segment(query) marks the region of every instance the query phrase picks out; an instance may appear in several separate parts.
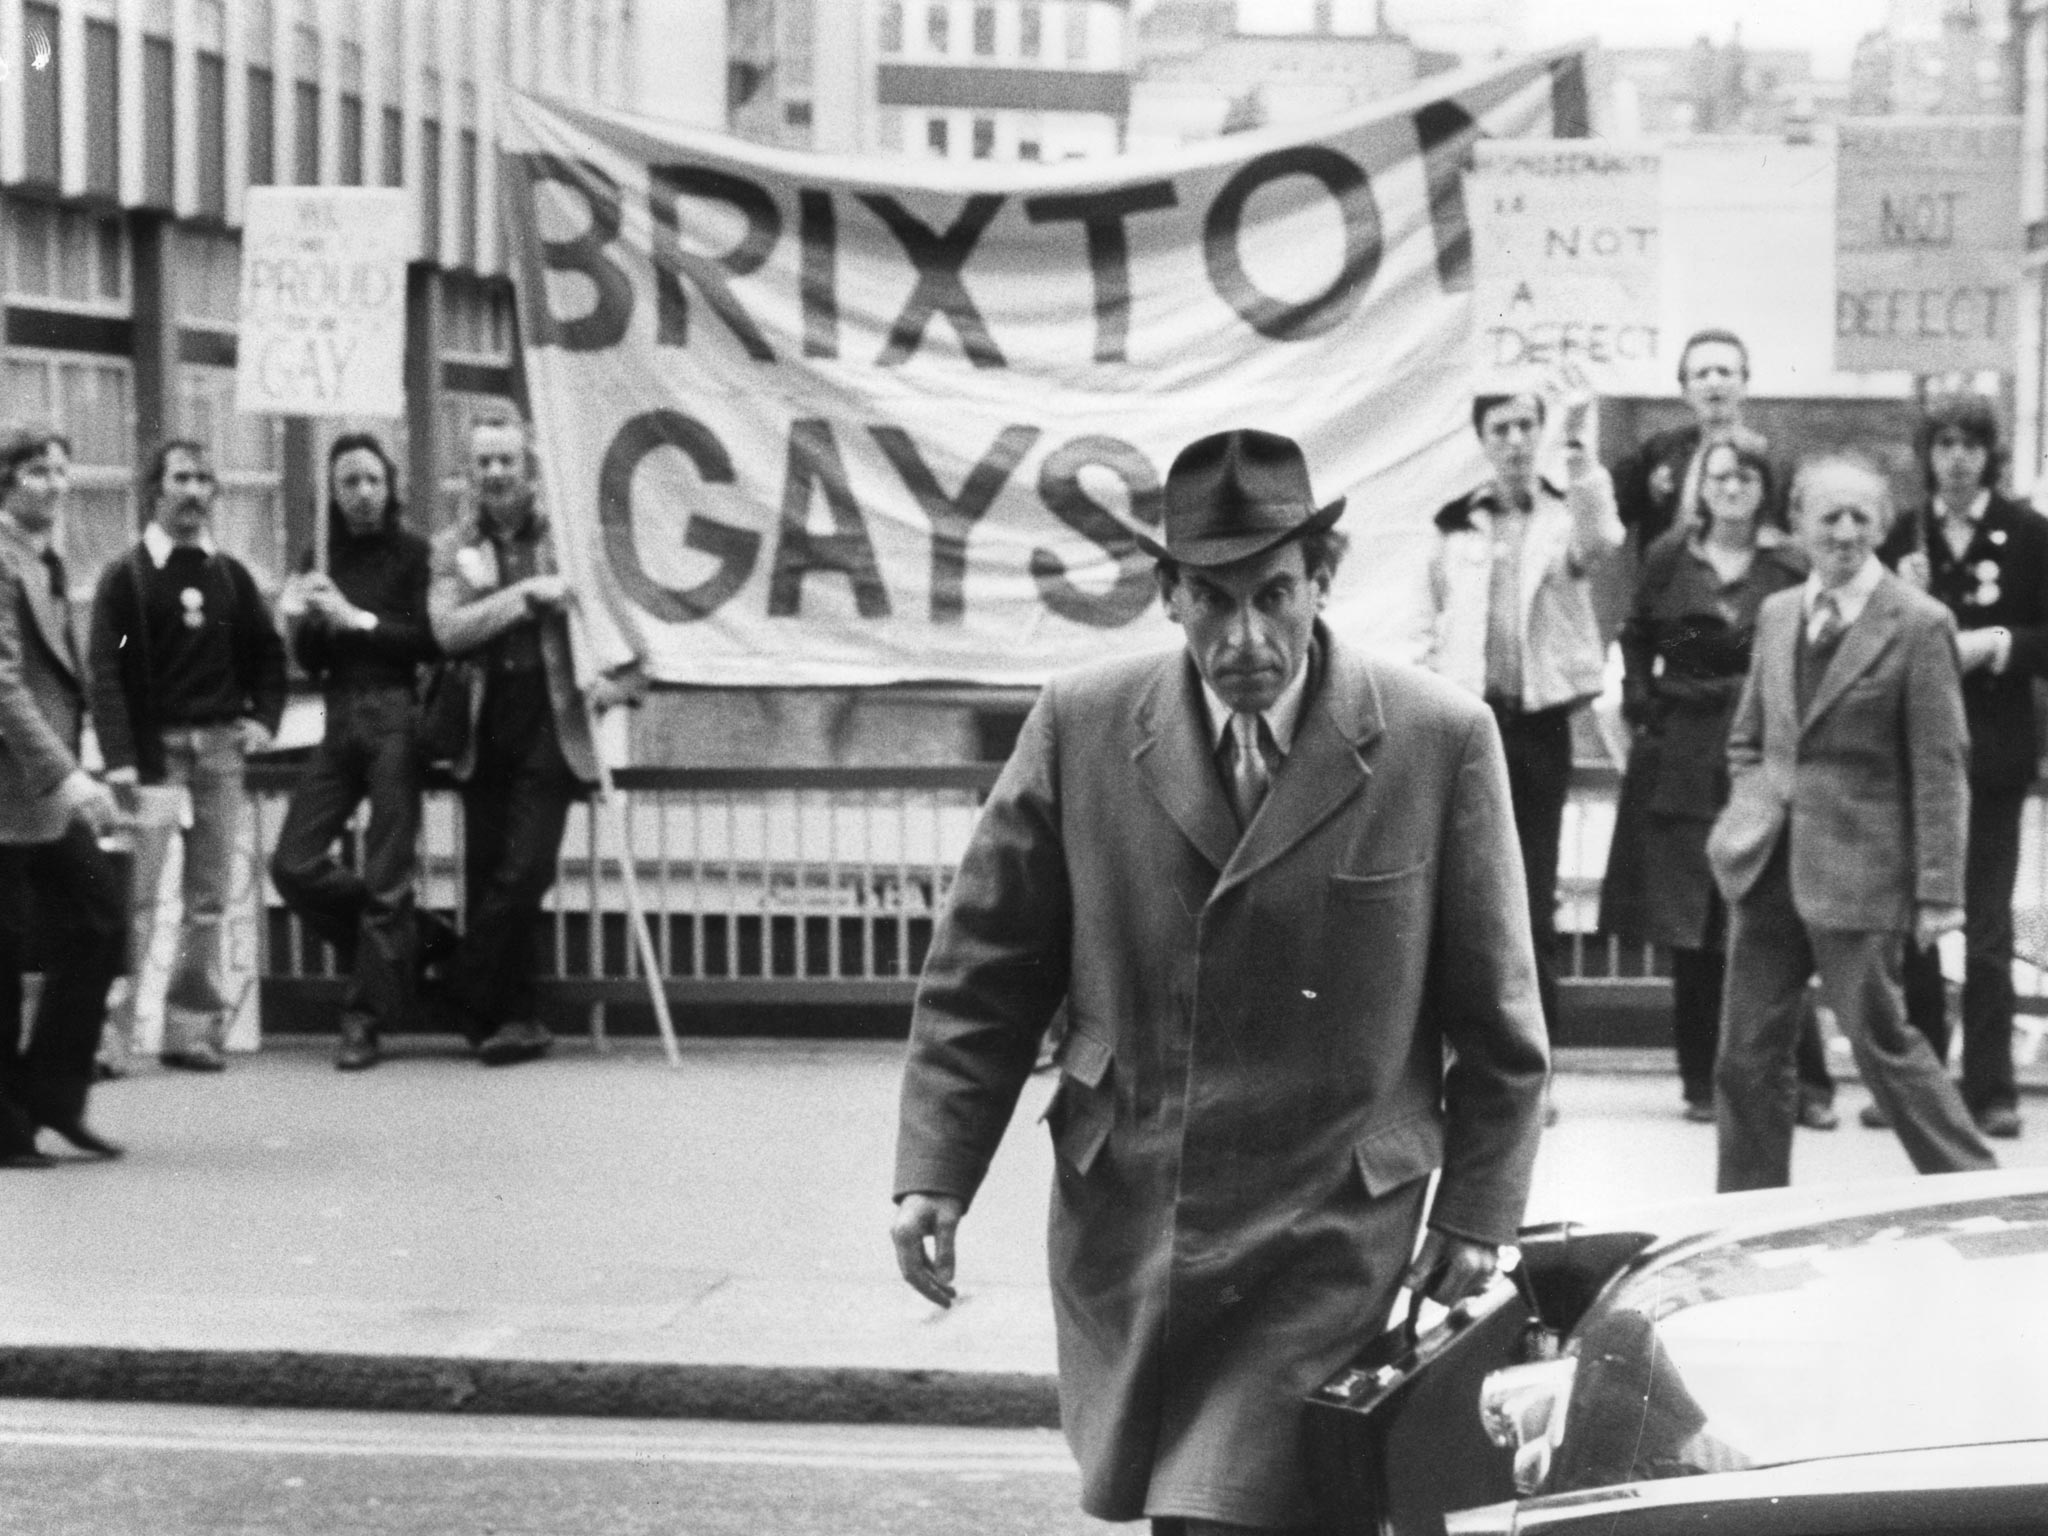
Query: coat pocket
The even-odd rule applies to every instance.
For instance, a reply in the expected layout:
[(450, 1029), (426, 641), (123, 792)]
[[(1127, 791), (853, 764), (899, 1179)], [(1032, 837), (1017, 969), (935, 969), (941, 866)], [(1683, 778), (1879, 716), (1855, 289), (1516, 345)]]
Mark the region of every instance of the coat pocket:
[(1433, 1172), (1443, 1161), (1443, 1129), (1438, 1119), (1432, 1114), (1419, 1114), (1381, 1129), (1355, 1144), (1355, 1157), (1367, 1193), (1375, 1199)]
[(1429, 866), (1426, 859), (1395, 870), (1354, 874), (1334, 872), (1330, 875), (1330, 893), (1335, 900), (1356, 902), (1382, 900), (1405, 893)]
[(1107, 1043), (1090, 1034), (1070, 1033), (1060, 1059), (1061, 1078), (1043, 1116), (1049, 1127), (1056, 1155), (1076, 1173), (1085, 1175), (1099, 1158), (1114, 1121), (1114, 1087), (1110, 1075), (1114, 1056)]

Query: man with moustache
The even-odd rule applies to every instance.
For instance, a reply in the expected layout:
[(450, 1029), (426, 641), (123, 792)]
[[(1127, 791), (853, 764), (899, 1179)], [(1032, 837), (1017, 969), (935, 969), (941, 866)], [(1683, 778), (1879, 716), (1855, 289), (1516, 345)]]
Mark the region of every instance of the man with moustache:
[[(182, 918), (178, 949), (166, 994), (160, 1062), (173, 1069), (212, 1073), (225, 1069), (224, 1043), (231, 1003), (226, 991), (225, 912), (233, 891), (238, 836), (246, 812), (245, 759), (271, 744), (287, 701), (284, 646), (250, 571), (216, 545), (211, 521), (217, 486), (208, 449), (192, 439), (171, 439), (157, 449), (142, 485), (153, 512), (140, 543), (104, 570), (94, 597), (90, 648), (92, 714), (111, 786), (170, 785), (184, 790), (190, 811), (183, 833)], [(137, 953), (145, 952), (152, 905), (145, 892), (137, 907)]]
[(1876, 553), (1892, 522), (1891, 494), (1882, 474), (1859, 460), (1834, 455), (1804, 466), (1791, 496), (1794, 530), (1812, 564), (1808, 581), (1767, 598), (1759, 610), (1751, 665), (1728, 738), (1731, 795), (1709, 836), (1708, 857), (1730, 912), (1728, 970), (1716, 1077), (1720, 1191), (1788, 1185), (1797, 1097), (1793, 1053), (1811, 975), (1854, 1052), (1862, 1078), (1919, 1173), (1986, 1169), (1996, 1162), (1928, 1041), (1907, 1022), (1900, 982), (1903, 944), (1927, 945), (1962, 925), (1968, 746), (1953, 620), (1942, 606), (1885, 569)]
[[(85, 1111), (109, 988), (120, 967), (126, 923), (120, 876), (98, 840), (119, 818), (112, 793), (79, 766), (79, 743), (87, 689), (72, 630), (65, 565), (53, 542), (55, 518), (68, 481), (69, 443), (54, 431), (0, 429), (0, 1168), (51, 1167), (35, 1142), (44, 1127), (91, 1157), (116, 1158), (122, 1149), (85, 1126)], [(26, 1038), (20, 1028), (30, 932), (38, 935), (42, 992)]]
[[(915, 1009), (902, 1098), (892, 1239), (905, 1281), (940, 1306), (955, 1301), (956, 1236), (1058, 1008), (1068, 1015), (1049, 1120), (1057, 1162), (1050, 1241), (1063, 1425), (1083, 1471), (1083, 1508), (1106, 1521), (1149, 1517), (1158, 1536), (1312, 1529), (1303, 1440), (1303, 1400), (1380, 1327), (1403, 1283), (1450, 1303), (1486, 1285), (1524, 1207), (1547, 1065), (1502, 750), (1485, 707), (1417, 668), (1355, 653), (1319, 622), (1341, 547), (1340, 502), (1317, 508), (1301, 448), (1284, 436), (1242, 428), (1202, 438), (1178, 454), (1165, 481), (1162, 540), (1140, 536), (1184, 648), (1107, 662), (1048, 683), (978, 821), (927, 959)], [(1442, 1169), (1418, 1252), (1430, 1173)]]

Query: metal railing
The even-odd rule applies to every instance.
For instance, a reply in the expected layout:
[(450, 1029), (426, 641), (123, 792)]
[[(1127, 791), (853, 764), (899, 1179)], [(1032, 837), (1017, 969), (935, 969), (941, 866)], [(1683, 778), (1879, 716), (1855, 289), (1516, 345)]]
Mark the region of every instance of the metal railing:
[[(888, 768), (628, 769), (617, 774), (624, 824), (584, 803), (573, 809), (541, 933), (543, 986), (556, 997), (590, 1004), (645, 1002), (645, 980), (628, 928), (623, 869), (630, 856), (668, 995), (679, 1005), (714, 1001), (809, 1005), (907, 1003), (980, 803), (1000, 769), (987, 765)], [(1576, 769), (1559, 852), (1560, 975), (1572, 989), (1617, 1003), (1661, 997), (1667, 965), (1654, 946), (1624, 943), (1598, 930), (1598, 904), (1620, 778), (1610, 767)], [(270, 992), (340, 986), (333, 956), (281, 904), (265, 878), (258, 948), (259, 971)], [(459, 921), (463, 915), (460, 800), (445, 783), (429, 790), (421, 837), (420, 902)], [(297, 768), (276, 762), (251, 766), (256, 856), (267, 863)], [(2048, 834), (2038, 794), (2027, 806), (2017, 906), (2048, 911)], [(2015, 976), (2024, 1002), (2048, 999), (2048, 976), (2024, 964)]]
[[(874, 769), (627, 769), (616, 774), (623, 817), (586, 803), (573, 807), (541, 932), (543, 981), (555, 994), (583, 1001), (645, 1001), (645, 979), (628, 924), (624, 871), (629, 857), (667, 991), (675, 1002), (718, 1000), (797, 1004), (908, 1002), (940, 909), (996, 765)], [(420, 904), (462, 921), (461, 806), (446, 786), (430, 789), (422, 819)], [(264, 981), (333, 979), (336, 957), (300, 925), (267, 887), (259, 962)], [(268, 764), (250, 770), (257, 855), (267, 863), (297, 769)]]

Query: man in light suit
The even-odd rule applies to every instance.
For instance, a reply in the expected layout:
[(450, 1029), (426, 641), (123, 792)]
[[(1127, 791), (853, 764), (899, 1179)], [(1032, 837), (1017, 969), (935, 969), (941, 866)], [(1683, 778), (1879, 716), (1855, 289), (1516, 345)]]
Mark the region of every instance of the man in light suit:
[[(79, 766), (78, 751), (86, 688), (71, 625), (64, 565), (51, 540), (55, 516), (68, 479), (68, 444), (54, 432), (15, 429), (0, 433), (0, 1167), (47, 1167), (52, 1161), (36, 1147), (37, 1131), (46, 1127), (91, 1157), (114, 1158), (122, 1149), (87, 1128), (84, 1117), (109, 987), (119, 970), (127, 925), (121, 879), (97, 838), (118, 819), (113, 794)], [(38, 968), (45, 978), (32, 1028), (22, 1040), (23, 970)], [(40, 936), (41, 956), (31, 968), (27, 951), (30, 928)]]
[(1710, 835), (1709, 856), (1732, 917), (1718, 1072), (1719, 1189), (1774, 1188), (1788, 1183), (1796, 1091), (1792, 1059), (1805, 986), (1817, 969), (1824, 998), (1854, 1049), (1861, 1075), (1920, 1173), (1990, 1168), (1996, 1162), (1925, 1038), (1907, 1024), (1900, 981), (1903, 943), (1925, 944), (1962, 925), (1968, 746), (1953, 621), (1943, 607), (1886, 571), (1875, 553), (1893, 518), (1883, 476), (1858, 461), (1836, 457), (1807, 464), (1792, 493), (1795, 530), (1813, 565), (1808, 582), (1767, 599), (1760, 610), (1751, 668), (1730, 732), (1731, 798)]
[[(1316, 508), (1301, 450), (1284, 436), (1242, 429), (1203, 438), (1178, 455), (1166, 479), (1163, 542), (1142, 539), (1186, 648), (1110, 661), (1048, 684), (978, 822), (926, 964), (916, 1007), (902, 1101), (893, 1236), (903, 1277), (935, 1303), (954, 1300), (955, 1232), (988, 1167), (1056, 1008), (1067, 1006), (1058, 1088), (1047, 1112), (1058, 1164), (1050, 1239), (1064, 1425), (1083, 1472), (1083, 1508), (1102, 1520), (1151, 1518), (1158, 1533), (1300, 1530), (1313, 1524), (1302, 1446), (1302, 1401), (1379, 1328), (1403, 1282), (1451, 1302), (1485, 1285), (1520, 1220), (1537, 1140), (1547, 1056), (1503, 751), (1486, 705), (1421, 670), (1350, 651), (1317, 621), (1341, 547), (1331, 528), (1343, 503)], [(1425, 1238), (1414, 1253), (1432, 1171), (1442, 1168)]]

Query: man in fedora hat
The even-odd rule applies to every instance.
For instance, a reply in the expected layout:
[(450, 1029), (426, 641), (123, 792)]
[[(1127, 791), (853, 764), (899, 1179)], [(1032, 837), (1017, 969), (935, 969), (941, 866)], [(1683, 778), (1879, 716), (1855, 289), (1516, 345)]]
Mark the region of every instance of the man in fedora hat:
[[(1143, 540), (1184, 649), (1110, 660), (1047, 685), (980, 817), (931, 947), (915, 1008), (900, 1120), (894, 1240), (904, 1279), (940, 1306), (955, 1300), (955, 1234), (1032, 1070), (1050, 1017), (1065, 1003), (1058, 1084), (1046, 1113), (1058, 1164), (1049, 1240), (1064, 1425), (1084, 1475), (1083, 1508), (1106, 1521), (1151, 1517), (1156, 1533), (1314, 1529), (1303, 1447), (1303, 1400), (1381, 1326), (1403, 1282), (1449, 1303), (1484, 1286), (1522, 1216), (1547, 1064), (1502, 748), (1485, 706), (1424, 671), (1351, 651), (1318, 621), (1341, 550), (1340, 502), (1317, 509), (1301, 449), (1273, 433), (1240, 429), (1199, 439), (1177, 457), (1166, 480), (1163, 537)], [(1416, 1252), (1431, 1172), (1443, 1172)]]

